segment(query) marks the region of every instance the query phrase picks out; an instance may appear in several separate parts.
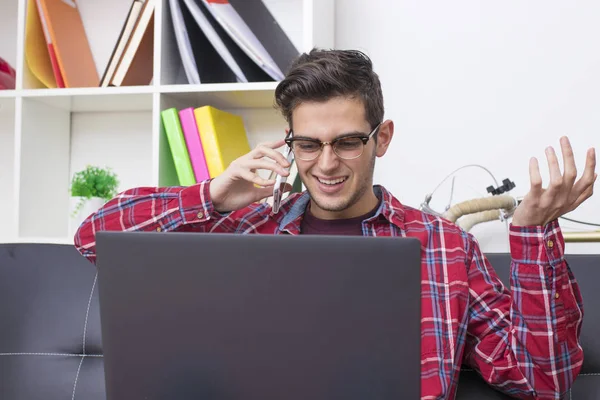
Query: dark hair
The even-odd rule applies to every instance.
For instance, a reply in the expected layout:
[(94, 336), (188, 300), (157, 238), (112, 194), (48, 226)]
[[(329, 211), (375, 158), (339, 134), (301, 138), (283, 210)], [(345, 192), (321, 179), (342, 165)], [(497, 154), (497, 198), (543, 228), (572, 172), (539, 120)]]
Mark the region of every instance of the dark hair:
[(304, 53), (294, 60), (285, 78), (278, 85), (275, 91), (275, 104), (292, 128), (292, 114), (295, 108), (304, 101), (326, 101), (332, 98), (340, 96), (352, 98), (359, 98), (364, 104), (366, 118), (372, 129), (383, 120), (384, 112), (383, 96), (379, 77), (373, 70), (372, 62), (367, 55), (360, 51), (354, 50), (322, 50), (314, 48), (308, 53)]

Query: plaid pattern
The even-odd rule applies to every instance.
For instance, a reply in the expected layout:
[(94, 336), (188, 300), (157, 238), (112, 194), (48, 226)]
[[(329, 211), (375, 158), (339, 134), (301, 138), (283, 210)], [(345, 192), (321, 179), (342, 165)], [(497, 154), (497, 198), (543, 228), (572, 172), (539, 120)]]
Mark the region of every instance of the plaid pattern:
[[(511, 269), (511, 289), (504, 287), (494, 270), (482, 253), (474, 237), (448, 221), (403, 205), (383, 187), (375, 186), (376, 194), (383, 200), (374, 216), (363, 222), (363, 235), (368, 236), (406, 236), (418, 238), (422, 244), (422, 314), (421, 379), (422, 399), (451, 399), (455, 397), (461, 365), (476, 369), (489, 384), (512, 396), (529, 399), (538, 398), (559, 399), (569, 388), (582, 367), (583, 353), (579, 340), (583, 315), (582, 298), (576, 281), (564, 257), (564, 242), (557, 220), (544, 227), (510, 227)], [(101, 230), (144, 231), (189, 231), (274, 234), (299, 234), (302, 216), (309, 200), (308, 193), (293, 193), (285, 199), (279, 214), (272, 215), (267, 204), (254, 204), (243, 209), (225, 214), (216, 213), (211, 202), (208, 181), (190, 187), (136, 188), (124, 192), (86, 219), (74, 237), (75, 245), (82, 255), (95, 262), (95, 232)]]

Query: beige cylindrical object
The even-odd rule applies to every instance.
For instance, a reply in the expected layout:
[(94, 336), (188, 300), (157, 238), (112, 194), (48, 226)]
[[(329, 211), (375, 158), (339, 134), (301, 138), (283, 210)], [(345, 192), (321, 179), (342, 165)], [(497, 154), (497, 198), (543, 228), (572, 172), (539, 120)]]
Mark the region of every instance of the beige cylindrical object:
[(508, 211), (512, 210), (516, 205), (516, 201), (512, 196), (504, 195), (494, 196), (470, 200), (459, 203), (452, 207), (443, 214), (443, 217), (455, 223), (457, 219), (464, 215), (478, 213), (483, 211), (504, 209)]
[(565, 242), (600, 242), (600, 231), (578, 232), (562, 232)]
[(457, 221), (457, 225), (459, 226), (467, 232), (468, 232), (477, 224), (491, 221), (500, 220), (500, 210), (487, 210), (465, 216)]

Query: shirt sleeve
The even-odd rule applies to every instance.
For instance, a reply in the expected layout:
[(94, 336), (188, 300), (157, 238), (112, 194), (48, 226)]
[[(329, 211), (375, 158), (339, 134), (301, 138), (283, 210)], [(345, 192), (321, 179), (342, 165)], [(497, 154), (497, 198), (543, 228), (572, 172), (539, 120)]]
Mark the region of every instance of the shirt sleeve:
[(221, 214), (214, 209), (209, 193), (210, 179), (191, 186), (183, 187), (140, 187), (124, 191), (106, 203), (98, 210), (86, 218), (75, 233), (74, 242), (76, 249), (91, 262), (95, 263), (96, 257), (96, 231), (155, 231), (159, 232), (180, 231), (208, 231), (229, 232), (235, 230), (235, 224), (228, 214)]
[(488, 383), (506, 394), (522, 399), (559, 399), (568, 391), (582, 367), (583, 352), (579, 342), (583, 315), (582, 297), (577, 283), (564, 255), (564, 239), (556, 219), (544, 227), (540, 226), (522, 227), (510, 226), (511, 267), (510, 272), (510, 290), (503, 286), (489, 262), (482, 254), (475, 240), (471, 241), (469, 268), (470, 312), (465, 357), (466, 363), (478, 371)]

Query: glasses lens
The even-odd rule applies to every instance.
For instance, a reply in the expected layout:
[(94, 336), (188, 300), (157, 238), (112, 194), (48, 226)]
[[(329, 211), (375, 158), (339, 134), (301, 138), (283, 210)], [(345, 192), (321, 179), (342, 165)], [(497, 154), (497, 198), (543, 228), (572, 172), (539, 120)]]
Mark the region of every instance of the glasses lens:
[(292, 150), (294, 151), (295, 157), (306, 160), (311, 160), (315, 158), (319, 155), (320, 149), (321, 148), (320, 144), (312, 141), (306, 140), (294, 140), (292, 143)]
[(334, 150), (337, 155), (342, 158), (349, 159), (355, 158), (359, 157), (362, 153), (364, 146), (363, 141), (359, 138), (345, 138), (336, 142), (334, 146)]

